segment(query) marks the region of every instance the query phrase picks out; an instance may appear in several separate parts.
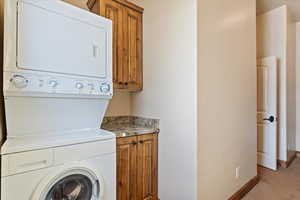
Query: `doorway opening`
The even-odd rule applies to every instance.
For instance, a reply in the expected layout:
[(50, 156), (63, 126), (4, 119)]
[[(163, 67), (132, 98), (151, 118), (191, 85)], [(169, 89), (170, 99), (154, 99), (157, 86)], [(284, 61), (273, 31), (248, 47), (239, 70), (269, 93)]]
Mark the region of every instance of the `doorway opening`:
[[(296, 3), (292, 0), (279, 1), (277, 0), (257, 0), (257, 55), (258, 63), (257, 68), (258, 78), (257, 82), (258, 94), (257, 120), (258, 148), (258, 164), (262, 166), (273, 170), (277, 170), (277, 163), (284, 168), (288, 167), (292, 161), (296, 158), (297, 152), (300, 148), (300, 142), (297, 142), (297, 85), (297, 61), (300, 57), (295, 55), (300, 54), (300, 42), (298, 46), (297, 38), (300, 37), (300, 23), (296, 23), (300, 20), (300, 2)], [(293, 8), (298, 6), (298, 9)]]

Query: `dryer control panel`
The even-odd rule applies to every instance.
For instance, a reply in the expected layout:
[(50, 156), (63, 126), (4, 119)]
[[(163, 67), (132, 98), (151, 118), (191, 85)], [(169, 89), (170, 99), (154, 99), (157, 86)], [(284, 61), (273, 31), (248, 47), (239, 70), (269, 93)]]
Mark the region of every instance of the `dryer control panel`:
[(90, 79), (86, 79), (86, 77), (83, 79), (77, 77), (63, 76), (52, 76), (48, 74), (46, 75), (41, 74), (21, 73), (5, 72), (4, 77), (5, 77), (4, 84), (4, 93), (9, 96), (10, 94), (14, 96), (17, 95), (26, 96), (30, 95), (37, 96), (48, 94), (51, 95), (55, 94), (59, 95), (94, 96), (102, 96), (111, 97), (113, 94), (113, 89), (112, 82), (108, 82), (104, 80)]

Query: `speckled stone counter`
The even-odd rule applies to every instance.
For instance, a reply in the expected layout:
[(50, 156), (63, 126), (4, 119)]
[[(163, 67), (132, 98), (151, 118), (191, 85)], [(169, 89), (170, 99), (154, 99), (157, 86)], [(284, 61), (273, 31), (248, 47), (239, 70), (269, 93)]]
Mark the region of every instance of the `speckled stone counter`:
[(127, 137), (152, 133), (159, 132), (159, 120), (157, 119), (153, 119), (141, 117), (133, 116), (116, 116), (112, 117), (105, 117), (103, 120), (101, 127), (102, 129), (110, 131), (115, 133), (117, 137)]

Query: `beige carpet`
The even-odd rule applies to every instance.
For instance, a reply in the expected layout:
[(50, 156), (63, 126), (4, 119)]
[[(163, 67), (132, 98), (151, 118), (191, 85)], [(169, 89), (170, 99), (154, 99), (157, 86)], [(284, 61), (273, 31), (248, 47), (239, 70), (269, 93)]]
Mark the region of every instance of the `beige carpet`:
[(251, 191), (248, 194), (243, 200), (300, 200), (300, 158), (297, 158), (288, 169), (280, 169), (276, 172), (271, 171), (263, 168), (259, 169), (260, 171), (261, 179), (258, 185)]

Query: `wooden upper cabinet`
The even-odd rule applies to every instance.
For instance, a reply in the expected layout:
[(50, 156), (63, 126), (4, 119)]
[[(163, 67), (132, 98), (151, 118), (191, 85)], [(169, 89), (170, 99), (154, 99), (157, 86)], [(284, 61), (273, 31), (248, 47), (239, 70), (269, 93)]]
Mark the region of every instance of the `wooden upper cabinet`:
[(99, 0), (88, 0), (87, 2), (87, 6), (91, 12), (92, 12), (99, 15), (100, 11)]
[(158, 159), (157, 152), (157, 142), (157, 134), (148, 134), (150, 135), (146, 135), (138, 136), (138, 143), (139, 141), (137, 153), (138, 151), (137, 172), (137, 178), (138, 176), (137, 183), (138, 190), (137, 197), (138, 195), (138, 200), (157, 200), (157, 187), (158, 177), (157, 170), (158, 172), (157, 165), (157, 157)]
[(90, 0), (86, 3), (91, 11), (112, 20), (113, 22), (113, 78), (114, 88), (119, 89), (124, 89), (130, 91), (139, 91), (143, 89), (143, 27), (142, 22), (143, 8), (136, 6), (136, 5), (125, 0)]
[(142, 90), (142, 49), (143, 51), (142, 44), (142, 14), (134, 10), (130, 9), (125, 9), (124, 14), (124, 40), (125, 46), (124, 44), (125, 49), (124, 54), (124, 75), (125, 84), (127, 85), (127, 89), (134, 91)]
[(123, 6), (116, 2), (111, 0), (101, 0), (100, 3), (100, 14), (105, 17), (112, 20), (113, 24), (113, 78), (114, 88), (119, 89), (123, 89), (125, 88), (123, 83), (125, 83), (124, 76), (124, 54), (125, 50), (124, 45), (124, 39), (123, 20), (124, 10)]
[(135, 137), (131, 137), (127, 138), (117, 139), (117, 200), (137, 200), (136, 196), (137, 192), (137, 170), (136, 172), (137, 166), (137, 138)]
[(89, 10), (89, 6), (88, 8), (87, 4), (85, 0), (63, 0), (63, 1), (78, 7), (86, 10)]

